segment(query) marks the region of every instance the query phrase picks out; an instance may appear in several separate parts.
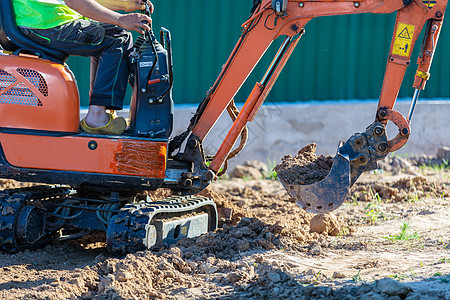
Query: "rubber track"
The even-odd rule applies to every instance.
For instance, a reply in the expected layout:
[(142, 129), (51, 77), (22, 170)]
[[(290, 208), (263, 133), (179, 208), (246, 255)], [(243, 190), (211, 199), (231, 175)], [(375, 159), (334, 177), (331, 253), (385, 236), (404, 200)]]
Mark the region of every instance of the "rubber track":
[[(110, 252), (121, 255), (138, 251), (145, 250), (146, 248), (144, 241), (146, 237), (147, 227), (153, 217), (160, 213), (182, 213), (189, 212), (202, 207), (209, 206), (214, 207), (214, 213), (216, 214), (216, 206), (212, 199), (201, 196), (172, 196), (161, 201), (145, 203), (128, 204), (121, 209), (117, 216), (112, 219), (113, 225), (110, 223), (108, 229), (108, 236), (107, 247)], [(215, 223), (209, 230), (214, 230), (217, 226), (217, 215), (214, 215)], [(113, 227), (114, 232), (111, 232)]]
[(16, 230), (16, 219), (18, 216), (22, 205), (29, 201), (35, 201), (55, 199), (61, 198), (69, 194), (69, 188), (56, 186), (37, 186), (33, 187), (13, 189), (0, 191), (0, 250), (11, 253), (15, 253), (23, 249), (33, 248), (33, 245), (18, 245), (15, 234)]

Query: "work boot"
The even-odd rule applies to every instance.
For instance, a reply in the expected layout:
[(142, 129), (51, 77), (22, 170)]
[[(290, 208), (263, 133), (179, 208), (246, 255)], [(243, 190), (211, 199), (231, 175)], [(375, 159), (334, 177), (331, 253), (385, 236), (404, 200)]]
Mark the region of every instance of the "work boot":
[(99, 127), (91, 127), (87, 125), (84, 117), (81, 121), (81, 127), (84, 132), (92, 134), (113, 135), (120, 135), (125, 131), (127, 127), (127, 123), (123, 117), (114, 117), (112, 113), (107, 113), (109, 117), (109, 120), (107, 124), (103, 126)]

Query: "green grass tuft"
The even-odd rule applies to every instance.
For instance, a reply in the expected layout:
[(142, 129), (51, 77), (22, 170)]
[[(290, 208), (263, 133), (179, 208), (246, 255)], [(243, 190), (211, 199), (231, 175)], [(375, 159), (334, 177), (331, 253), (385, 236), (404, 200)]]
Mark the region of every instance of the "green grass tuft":
[(399, 234), (391, 235), (384, 237), (393, 242), (398, 241), (406, 241), (420, 238), (420, 235), (416, 232), (412, 233), (408, 232), (410, 231), (410, 227), (409, 223), (406, 222), (402, 224), (401, 231)]

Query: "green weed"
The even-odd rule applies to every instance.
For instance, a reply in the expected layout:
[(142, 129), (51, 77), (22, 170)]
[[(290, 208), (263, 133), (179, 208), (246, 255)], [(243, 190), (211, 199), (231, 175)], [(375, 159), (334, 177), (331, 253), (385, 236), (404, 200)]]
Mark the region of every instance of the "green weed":
[(351, 200), (350, 204), (355, 206), (359, 206), (359, 203), (357, 197), (354, 195), (351, 196)]
[(366, 221), (369, 221), (370, 223), (374, 223), (378, 221), (380, 217), (381, 218), (386, 219), (381, 210), (381, 198), (379, 194), (375, 192), (374, 196), (375, 200), (371, 202), (365, 207)]
[(374, 169), (376, 170), (372, 170), (370, 173), (375, 175), (380, 174), (386, 173), (385, 172), (385, 170), (381, 169)]
[(361, 270), (358, 270), (358, 273), (356, 275), (352, 276), (351, 280), (355, 282), (360, 282), (362, 279), (360, 275)]
[(417, 232), (411, 233), (409, 232), (410, 228), (410, 227), (409, 223), (406, 222), (402, 225), (400, 234), (390, 235), (386, 237), (383, 237), (393, 242), (398, 241), (406, 241), (414, 239), (418, 239), (421, 237), (420, 236)]
[(448, 161), (444, 159), (442, 163), (440, 164), (421, 165), (419, 167), (419, 171), (420, 169), (421, 173), (425, 173), (429, 171), (431, 171), (437, 173), (441, 173), (448, 169), (450, 169), (450, 166), (449, 161)]
[(244, 176), (242, 177), (243, 181), (245, 181), (246, 182), (252, 179), (250, 176)]
[(399, 281), (402, 280), (406, 279), (412, 276), (408, 275), (401, 274), (399, 275), (396, 274), (394, 275), (388, 275), (388, 277), (399, 280)]
[(439, 173), (449, 168), (450, 168), (449, 161), (448, 161), (444, 159), (443, 158), (443, 163), (442, 163), (439, 165), (431, 165), (431, 167), (435, 172), (439, 172)]
[(411, 204), (411, 203), (415, 203), (419, 201), (420, 200), (419, 197), (418, 193), (411, 193), (413, 194), (408, 194), (407, 197), (407, 202)]
[(388, 275), (388, 277), (400, 280), (416, 277), (416, 275), (413, 269), (412, 268), (410, 269), (411, 273), (410, 275), (404, 274), (396, 275), (398, 274), (392, 275)]
[(337, 235), (339, 237), (343, 237), (347, 235), (349, 235), (350, 232), (348, 227), (343, 227)]
[(321, 273), (320, 270), (315, 276), (315, 278), (313, 282), (316, 283), (319, 281), (319, 277)]
[(431, 265), (435, 265), (439, 264), (450, 263), (450, 258), (447, 258), (445, 257), (441, 259), (434, 263), (430, 264)]
[(271, 161), (270, 159), (267, 159), (267, 163), (269, 170), (270, 171), (267, 171), (263, 172), (263, 177), (264, 179), (277, 180), (277, 172), (273, 170), (277, 164), (275, 159)]

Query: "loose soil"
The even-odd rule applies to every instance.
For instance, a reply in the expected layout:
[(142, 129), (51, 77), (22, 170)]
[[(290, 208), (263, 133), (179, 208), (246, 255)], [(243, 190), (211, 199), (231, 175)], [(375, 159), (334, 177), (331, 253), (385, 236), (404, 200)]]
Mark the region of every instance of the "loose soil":
[(273, 170), (277, 172), (278, 178), (287, 184), (296, 185), (294, 184), (307, 185), (320, 181), (326, 177), (330, 171), (333, 163), (332, 157), (326, 157), (322, 155), (318, 156), (316, 154), (316, 150), (317, 144), (312, 143), (299, 150), (297, 155), (293, 157), (290, 155), (286, 155), (281, 159), (281, 163), (277, 165)]
[[(450, 299), (450, 169), (439, 167), (419, 168), (412, 163), (395, 165), (392, 160), (385, 162), (385, 167), (374, 172), (363, 174), (353, 187), (349, 199), (331, 214), (314, 215), (303, 210), (291, 199), (277, 180), (236, 178), (214, 182), (203, 194), (214, 198), (219, 210), (219, 229), (194, 239), (184, 239), (177, 244), (157, 252), (143, 251), (120, 257), (111, 256), (106, 250), (104, 234), (98, 233), (75, 241), (50, 244), (42, 249), (11, 254), (0, 254), (0, 299), (409, 299)], [(169, 192), (165, 190), (149, 193), (155, 201)], [(2, 181), (3, 188), (20, 184), (10, 181)]]

